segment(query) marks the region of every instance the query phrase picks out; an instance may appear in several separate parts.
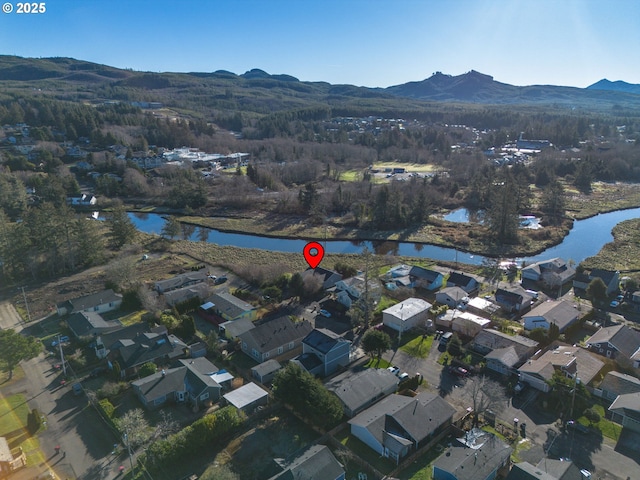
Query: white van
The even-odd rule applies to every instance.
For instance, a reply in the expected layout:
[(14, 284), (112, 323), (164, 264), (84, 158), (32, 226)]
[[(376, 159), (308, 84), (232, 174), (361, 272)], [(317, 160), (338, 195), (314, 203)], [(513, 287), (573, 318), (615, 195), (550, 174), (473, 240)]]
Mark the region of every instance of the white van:
[(447, 345), (451, 338), (452, 338), (453, 334), (452, 332), (445, 332), (440, 338), (440, 345)]

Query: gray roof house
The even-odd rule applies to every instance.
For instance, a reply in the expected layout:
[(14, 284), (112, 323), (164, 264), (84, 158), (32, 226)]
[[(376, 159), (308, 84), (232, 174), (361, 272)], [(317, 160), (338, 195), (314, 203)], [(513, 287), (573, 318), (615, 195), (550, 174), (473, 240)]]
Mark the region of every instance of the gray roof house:
[(69, 316), (66, 321), (69, 328), (76, 338), (91, 336), (95, 336), (101, 333), (116, 330), (122, 327), (122, 324), (117, 320), (105, 321), (99, 313), (90, 311), (88, 312), (81, 311), (83, 312), (77, 312)]
[(65, 301), (57, 304), (57, 313), (61, 316), (78, 312), (92, 312), (103, 313), (118, 309), (122, 302), (122, 295), (115, 293), (112, 289), (108, 289), (99, 292)]
[(223, 396), (227, 403), (248, 414), (253, 412), (258, 407), (266, 405), (268, 403), (269, 393), (254, 383), (250, 382), (224, 395)]
[(213, 303), (212, 307), (214, 312), (226, 321), (232, 321), (244, 318), (252, 321), (256, 319), (257, 313), (257, 308), (241, 299), (229, 293), (223, 292), (215, 293), (206, 299), (206, 303)]
[(164, 334), (168, 332), (165, 326), (149, 327), (147, 323), (137, 323), (112, 331), (108, 331), (99, 333), (96, 338), (96, 344), (95, 348), (96, 356), (100, 359), (106, 358), (110, 352), (111, 347), (116, 344), (119, 340), (132, 340), (137, 336), (144, 333), (151, 332), (157, 334)]
[(468, 294), (475, 292), (479, 289), (480, 284), (474, 277), (458, 272), (450, 272), (449, 276), (447, 279), (446, 286), (449, 287), (456, 286), (464, 290)]
[(448, 287), (442, 289), (436, 293), (436, 301), (441, 304), (445, 304), (452, 308), (456, 308), (464, 299), (468, 299), (468, 295), (466, 291), (461, 288), (456, 286)]
[(276, 374), (282, 367), (280, 363), (276, 359), (272, 359), (265, 362), (259, 364), (251, 368), (252, 377), (257, 381), (263, 384), (267, 384), (271, 382)]
[(414, 398), (393, 394), (387, 397), (365, 410), (349, 421), (352, 434), (382, 456), (387, 457), (399, 464), (402, 458), (425, 445), (434, 437), (448, 428), (451, 424), (455, 409), (439, 396), (429, 392), (422, 392)]
[(632, 366), (638, 369), (640, 359), (636, 359), (640, 353), (640, 332), (639, 332), (622, 324), (613, 326), (601, 328), (585, 342), (590, 351), (614, 359), (626, 366)]
[(581, 382), (587, 385), (593, 380), (605, 364), (582, 348), (554, 342), (546, 352), (537, 358), (524, 363), (518, 370), (522, 381), (539, 390), (547, 393), (550, 389), (548, 382), (556, 371), (560, 372), (570, 378), (575, 378), (576, 373)]
[(314, 270), (310, 268), (304, 271), (302, 274), (303, 279), (309, 277), (317, 278), (321, 282), (323, 291), (324, 290), (334, 287), (342, 278), (342, 276), (340, 273), (320, 267), (316, 267)]
[(314, 375), (325, 376), (332, 374), (340, 368), (349, 364), (350, 360), (350, 354), (351, 342), (330, 330), (319, 328), (321, 329), (313, 329), (302, 341), (303, 352), (300, 356), (293, 360), (298, 363), (310, 373)]
[(166, 292), (195, 285), (207, 281), (207, 270), (200, 270), (193, 272), (189, 272), (178, 275), (168, 279), (155, 282), (154, 288), (158, 293), (162, 294)]
[(219, 325), (219, 330), (220, 336), (230, 340), (233, 340), (237, 338), (243, 333), (256, 327), (255, 326), (254, 323), (250, 320), (246, 318), (241, 318), (239, 319), (225, 322)]
[(640, 432), (640, 392), (619, 395), (611, 405), (608, 410), (612, 413), (612, 420), (635, 432)]
[(163, 297), (166, 304), (170, 306), (174, 306), (182, 302), (188, 301), (193, 298), (205, 299), (210, 293), (210, 286), (204, 282), (193, 285), (168, 291), (162, 294)]
[(302, 349), (302, 341), (313, 329), (312, 325), (307, 321), (293, 323), (288, 316), (282, 316), (264, 323), (239, 335), (242, 351), (251, 358), (261, 363), (269, 359), (277, 358), (285, 355), (290, 358)]
[(589, 273), (584, 272), (581, 274), (576, 274), (573, 283), (574, 288), (581, 290), (586, 290), (590, 282), (596, 278), (602, 279), (607, 288), (607, 295), (610, 295), (619, 290), (619, 284), (620, 280), (618, 271), (611, 271), (599, 269), (594, 269)]
[(571, 461), (565, 459), (561, 460), (557, 460), (548, 458), (544, 458), (535, 466), (527, 462), (518, 463), (514, 465), (505, 480), (584, 480), (585, 478), (581, 473), (579, 468)]
[(376, 402), (389, 395), (395, 392), (399, 383), (399, 379), (396, 375), (384, 368), (380, 369), (368, 368), (358, 372), (348, 371), (333, 378), (325, 383), (325, 387), (336, 395), (342, 403), (345, 414), (349, 417), (353, 417)]
[(270, 478), (269, 480), (345, 480), (345, 471), (343, 467), (337, 460), (327, 446), (321, 445), (314, 445), (306, 449), (301, 453), (295, 453), (293, 458), (285, 460), (276, 458), (276, 462), (284, 471)]
[(549, 329), (550, 324), (555, 324), (559, 329), (560, 333), (564, 332), (570, 327), (578, 322), (580, 312), (573, 303), (564, 300), (554, 301), (550, 300), (539, 305), (529, 312), (523, 315), (525, 330), (531, 330), (538, 328)]
[(181, 361), (178, 367), (162, 370), (144, 378), (132, 382), (133, 390), (146, 408), (153, 409), (170, 402), (179, 403), (186, 403), (196, 408), (200, 408), (218, 400), (221, 393), (221, 385), (211, 377), (220, 370), (205, 358), (179, 360)]
[(609, 371), (605, 376), (599, 387), (595, 390), (604, 400), (614, 401), (617, 397), (619, 395), (630, 393), (636, 393), (640, 392), (640, 379), (629, 375), (613, 371)]
[(433, 464), (433, 480), (492, 480), (498, 476), (505, 476), (509, 470), (512, 448), (490, 433), (478, 429), (474, 429), (466, 433), (465, 437), (459, 438), (438, 457)]
[(576, 274), (576, 270), (568, 265), (562, 258), (554, 258), (547, 260), (541, 261), (528, 266), (522, 269), (522, 280), (526, 279), (542, 283), (552, 288), (561, 286), (573, 280)]
[(167, 363), (184, 356), (187, 350), (187, 345), (173, 334), (147, 332), (138, 335), (131, 339), (120, 339), (110, 346), (110, 351), (108, 358), (110, 362), (118, 362), (120, 366), (123, 379), (136, 373), (140, 366), (148, 362), (153, 362), (157, 364)]
[(434, 291), (440, 288), (443, 284), (444, 277), (442, 273), (432, 270), (417, 266), (412, 266), (409, 272), (409, 276), (413, 287), (418, 288), (422, 288), (429, 291)]
[(530, 308), (533, 296), (520, 287), (515, 287), (509, 289), (503, 288), (499, 288), (496, 290), (495, 297), (496, 302), (502, 309), (508, 313), (519, 313), (521, 314)]

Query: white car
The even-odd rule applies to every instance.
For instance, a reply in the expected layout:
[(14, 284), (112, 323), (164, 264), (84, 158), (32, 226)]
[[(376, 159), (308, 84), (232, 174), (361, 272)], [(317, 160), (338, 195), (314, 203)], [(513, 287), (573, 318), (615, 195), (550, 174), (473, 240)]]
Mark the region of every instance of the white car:
[(397, 376), (400, 372), (400, 369), (396, 366), (391, 366), (386, 369), (392, 373)]

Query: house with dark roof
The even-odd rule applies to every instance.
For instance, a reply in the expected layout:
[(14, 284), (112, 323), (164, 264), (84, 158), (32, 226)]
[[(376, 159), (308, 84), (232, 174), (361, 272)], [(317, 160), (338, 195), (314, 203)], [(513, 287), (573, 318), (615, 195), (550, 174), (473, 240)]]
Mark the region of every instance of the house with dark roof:
[(270, 383), (273, 379), (275, 375), (283, 366), (275, 359), (270, 359), (251, 368), (251, 373), (253, 378), (257, 381), (265, 385)]
[(512, 448), (490, 433), (479, 429), (473, 429), (453, 443), (433, 462), (433, 480), (492, 480), (498, 476), (505, 477), (509, 470)]
[(593, 352), (607, 357), (615, 359), (624, 366), (632, 366), (635, 368), (640, 368), (640, 332), (639, 332), (623, 324), (601, 328), (585, 342), (588, 349)]
[(611, 413), (613, 421), (635, 432), (640, 432), (640, 392), (632, 393), (619, 395), (610, 406), (608, 409)]
[(365, 285), (365, 281), (363, 277), (353, 277), (341, 280), (336, 283), (335, 290), (336, 301), (340, 303), (347, 308), (351, 308), (353, 304), (358, 303), (366, 293), (371, 301), (378, 301), (381, 296), (381, 288), (379, 282), (371, 279)]
[(535, 466), (527, 462), (521, 462), (514, 465), (505, 480), (584, 480), (585, 478), (581, 473), (579, 468), (571, 461), (567, 459), (560, 460), (544, 458)]
[(495, 298), (496, 302), (506, 313), (517, 313), (522, 314), (530, 309), (533, 296), (520, 287), (510, 288), (512, 289), (500, 288), (496, 289)]
[(325, 383), (325, 387), (336, 395), (342, 404), (346, 415), (351, 418), (378, 401), (390, 395), (396, 391), (399, 383), (399, 378), (393, 373), (385, 369), (368, 368), (357, 372), (348, 371), (334, 377)]
[(168, 306), (174, 306), (180, 303), (196, 298), (203, 299), (208, 297), (211, 289), (207, 282), (203, 282), (190, 286), (176, 289), (164, 292), (161, 297)]
[(227, 292), (218, 292), (207, 298), (205, 305), (212, 304), (206, 309), (211, 309), (215, 314), (224, 319), (224, 321), (234, 321), (240, 319), (246, 319), (252, 321), (256, 320), (257, 312), (257, 308), (241, 299)]
[(135, 381), (131, 383), (134, 391), (146, 409), (153, 409), (169, 403), (186, 403), (196, 409), (209, 406), (220, 398), (222, 387), (214, 378), (214, 374), (221, 371), (216, 366), (204, 358), (182, 359), (176, 367), (162, 370), (151, 375)]
[(447, 305), (452, 308), (456, 308), (465, 300), (469, 299), (467, 292), (461, 288), (456, 286), (448, 287), (442, 289), (436, 293), (436, 302), (438, 303)]
[(398, 464), (405, 456), (427, 444), (430, 440), (450, 427), (455, 409), (440, 396), (429, 392), (422, 392), (415, 397), (409, 397), (393, 394), (385, 398), (362, 412), (348, 422), (350, 426), (352, 434), (380, 455), (391, 459)]
[(320, 282), (323, 290), (325, 290), (333, 287), (342, 279), (342, 275), (340, 273), (320, 267), (316, 267), (315, 269), (310, 268), (306, 270), (302, 274), (303, 280), (309, 277), (316, 279)]
[(538, 348), (538, 342), (526, 337), (519, 335), (512, 336), (492, 329), (484, 329), (475, 337), (471, 344), (471, 349), (481, 354), (485, 355), (486, 364), (487, 368), (503, 375), (510, 375), (516, 372), (517, 368), (534, 355)]
[(188, 346), (173, 334), (147, 332), (141, 333), (130, 339), (120, 338), (110, 346), (110, 351), (107, 357), (111, 364), (118, 362), (121, 369), (122, 378), (130, 377), (135, 374), (142, 365), (148, 362), (152, 362), (159, 365), (163, 364), (167, 364), (185, 355)]
[(77, 312), (69, 316), (66, 321), (68, 327), (76, 338), (85, 337), (92, 337), (104, 332), (113, 331), (122, 327), (121, 321), (116, 320), (106, 321), (99, 313), (90, 311), (88, 312), (81, 311), (83, 312)]
[(409, 272), (409, 275), (413, 288), (421, 288), (430, 291), (434, 291), (443, 286), (444, 277), (442, 273), (417, 266), (412, 266)]
[(575, 276), (573, 283), (574, 288), (580, 290), (586, 290), (590, 282), (596, 278), (601, 278), (607, 288), (606, 291), (607, 295), (611, 295), (619, 290), (619, 286), (620, 280), (618, 271), (613, 271), (598, 269), (593, 269), (590, 273), (583, 272)]
[(551, 288), (557, 288), (573, 280), (576, 274), (576, 270), (568, 265), (562, 258), (554, 258), (547, 260), (541, 261), (527, 266), (522, 269), (522, 279), (540, 283)]
[(272, 477), (268, 480), (345, 480), (346, 476), (344, 468), (337, 460), (327, 446), (321, 445), (314, 445), (307, 448), (301, 453), (295, 453), (292, 458), (286, 460), (282, 459), (274, 459), (279, 467), (284, 470), (280, 473)]
[(131, 340), (141, 333), (152, 332), (158, 334), (167, 333), (166, 327), (162, 326), (151, 328), (145, 323), (137, 323), (112, 331), (102, 332), (97, 335), (95, 343), (95, 349), (96, 355), (99, 359), (103, 359), (107, 357), (110, 351), (111, 346), (121, 339), (127, 339)]
[(255, 327), (254, 323), (250, 320), (246, 318), (241, 318), (239, 319), (225, 322), (219, 325), (219, 332), (220, 336), (229, 340), (234, 340), (238, 338), (243, 333), (254, 328)]
[(577, 323), (579, 319), (579, 312), (577, 308), (573, 303), (562, 300), (550, 300), (539, 305), (529, 312), (523, 315), (524, 324), (524, 328), (529, 331), (539, 327), (548, 330), (551, 324), (555, 324), (561, 333), (565, 332), (568, 328)]
[(518, 370), (521, 380), (533, 387), (546, 393), (550, 391), (549, 382), (552, 378), (554, 373), (558, 372), (569, 378), (579, 378), (583, 384), (589, 385), (603, 367), (604, 363), (582, 348), (554, 342), (547, 351), (537, 358), (526, 361)]
[(302, 346), (303, 350), (300, 356), (292, 360), (300, 365), (312, 374), (324, 377), (333, 373), (340, 368), (349, 364), (350, 360), (350, 354), (351, 342), (330, 330), (319, 328), (315, 328), (302, 341)]
[(609, 371), (605, 376), (603, 380), (594, 393), (604, 399), (610, 401), (614, 401), (617, 397), (619, 395), (630, 393), (636, 393), (640, 392), (640, 379), (629, 375), (614, 371)]
[(115, 310), (119, 308), (122, 302), (122, 295), (115, 293), (112, 289), (108, 289), (96, 293), (72, 299), (62, 302), (57, 305), (57, 313), (61, 316), (78, 312), (90, 312), (103, 313)]
[(206, 282), (208, 275), (207, 271), (203, 269), (203, 270), (189, 272), (177, 275), (171, 278), (155, 282), (154, 288), (158, 293), (163, 294), (170, 291), (195, 285), (201, 283)]
[(314, 329), (308, 321), (294, 322), (287, 316), (281, 316), (264, 323), (239, 335), (242, 351), (251, 358), (261, 363), (267, 360), (284, 356), (290, 358), (302, 350), (302, 340)]
[(480, 283), (473, 277), (460, 272), (450, 272), (448, 279), (447, 277), (446, 286), (449, 287), (458, 287), (464, 290), (468, 294), (472, 294), (478, 291), (480, 287)]

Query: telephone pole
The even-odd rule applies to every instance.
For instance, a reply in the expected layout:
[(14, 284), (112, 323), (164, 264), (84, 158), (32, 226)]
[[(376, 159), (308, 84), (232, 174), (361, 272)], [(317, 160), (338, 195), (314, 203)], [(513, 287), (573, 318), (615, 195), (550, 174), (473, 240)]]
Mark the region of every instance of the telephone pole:
[(28, 318), (28, 322), (31, 322), (30, 312), (27, 299), (25, 292), (25, 288), (23, 285), (21, 288), (24, 300)]

